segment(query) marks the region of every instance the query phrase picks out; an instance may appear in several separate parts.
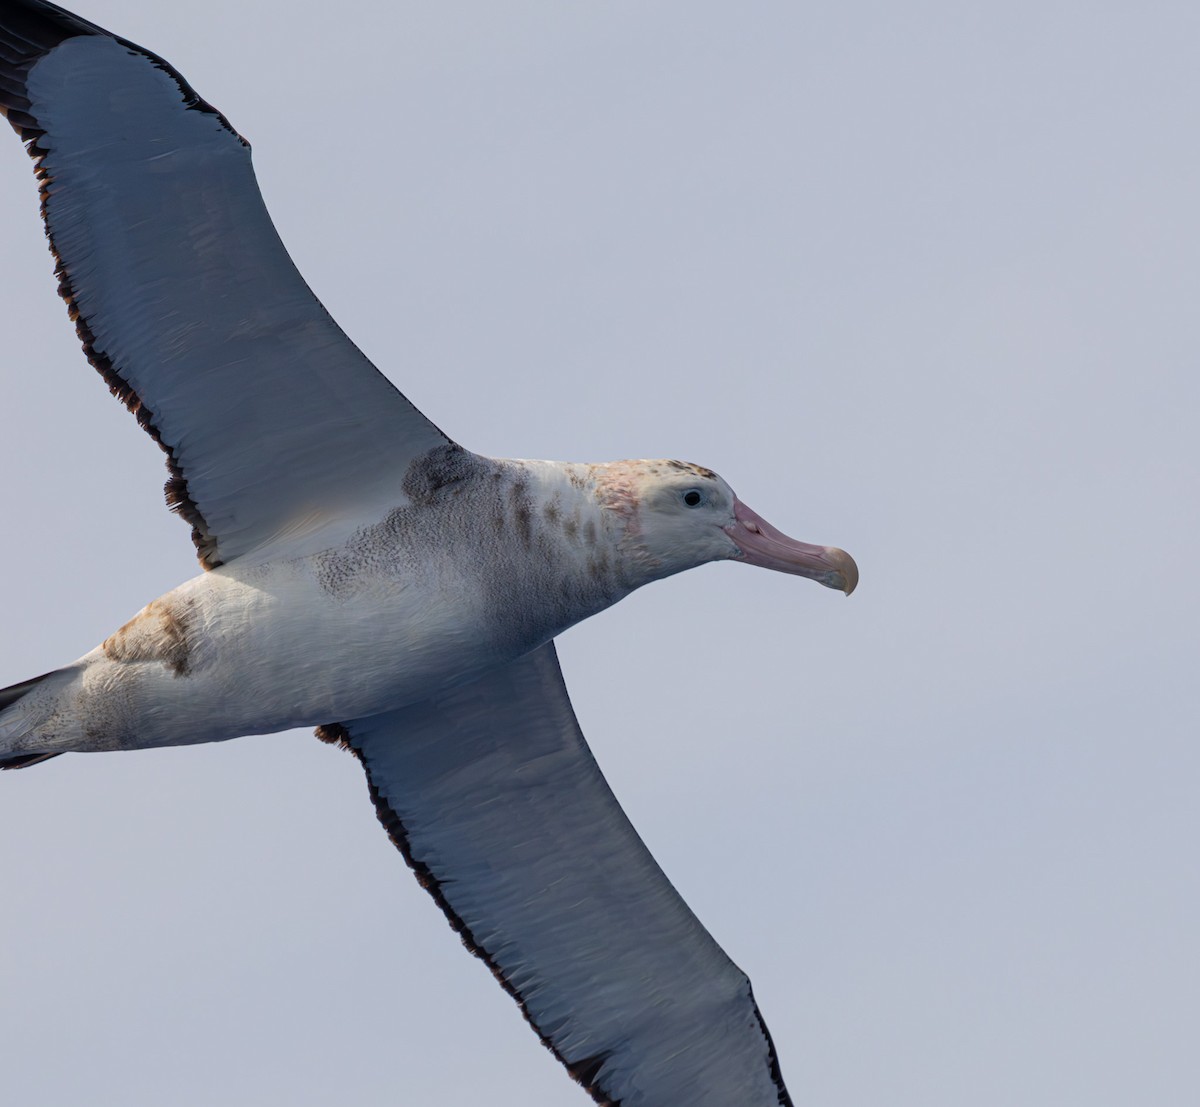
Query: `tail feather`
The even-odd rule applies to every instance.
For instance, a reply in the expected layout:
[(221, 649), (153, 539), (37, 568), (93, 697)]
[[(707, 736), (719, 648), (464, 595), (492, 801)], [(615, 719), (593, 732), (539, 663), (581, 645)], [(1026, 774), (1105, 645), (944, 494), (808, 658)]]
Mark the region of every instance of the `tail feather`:
[[(51, 672), (5, 688), (0, 689), (0, 713), (13, 705), (43, 681), (55, 673)], [(4, 770), (25, 768), (60, 755), (61, 751), (53, 752), (29, 752), (5, 756), (0, 754), (0, 771)]]
[(35, 753), (0, 758), (0, 771), (19, 769), (29, 767), (55, 757), (60, 756), (63, 751)]

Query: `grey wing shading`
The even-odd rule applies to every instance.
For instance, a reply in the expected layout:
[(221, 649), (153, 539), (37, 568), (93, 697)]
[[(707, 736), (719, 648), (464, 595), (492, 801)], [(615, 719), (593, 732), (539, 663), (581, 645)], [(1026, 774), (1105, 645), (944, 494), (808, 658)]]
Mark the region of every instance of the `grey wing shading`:
[(748, 979), (726, 956), (667, 880), (614, 798), (579, 730), (552, 644), (439, 698), (392, 713), (322, 728), (318, 736), (348, 746), (362, 760), (380, 821), (469, 948), (487, 963), (545, 1043), (599, 1103), (636, 1107), (773, 1107), (791, 1103)]
[(1, 0), (0, 5), (0, 107), (36, 161), (47, 233), (58, 264), (59, 285), (90, 360), (168, 455), (167, 501), (191, 524), (201, 563), (208, 569), (264, 547), (289, 532), (392, 503), (410, 460), (450, 441), (379, 373), (333, 321), (296, 271), (268, 216), (255, 180), (248, 143), (162, 59), (42, 0)]

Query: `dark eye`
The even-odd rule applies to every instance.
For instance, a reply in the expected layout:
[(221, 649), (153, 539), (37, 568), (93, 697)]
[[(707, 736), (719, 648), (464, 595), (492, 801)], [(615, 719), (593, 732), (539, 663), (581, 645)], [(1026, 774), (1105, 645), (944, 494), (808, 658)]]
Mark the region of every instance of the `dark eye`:
[(690, 489), (683, 494), (683, 500), (686, 505), (690, 507), (697, 507), (702, 501), (702, 496), (700, 492), (694, 489)]

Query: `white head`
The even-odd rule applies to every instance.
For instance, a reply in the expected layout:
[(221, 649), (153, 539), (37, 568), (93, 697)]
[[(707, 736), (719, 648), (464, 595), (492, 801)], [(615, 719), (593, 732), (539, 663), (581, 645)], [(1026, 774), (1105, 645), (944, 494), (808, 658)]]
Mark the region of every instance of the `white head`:
[(783, 535), (740, 501), (726, 482), (711, 470), (685, 462), (636, 460), (590, 466), (599, 503), (624, 518), (624, 534), (620, 544), (623, 555), (634, 562), (647, 581), (663, 577), (715, 560), (733, 560), (810, 578), (849, 594), (857, 584), (858, 570), (852, 558), (840, 549), (803, 543)]

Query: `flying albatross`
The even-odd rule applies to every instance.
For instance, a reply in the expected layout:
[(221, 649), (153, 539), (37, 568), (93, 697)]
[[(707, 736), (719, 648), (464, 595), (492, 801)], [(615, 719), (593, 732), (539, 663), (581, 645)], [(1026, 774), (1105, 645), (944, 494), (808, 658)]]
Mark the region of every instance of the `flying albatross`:
[(723, 558), (805, 576), (849, 594), (858, 573), (843, 550), (797, 542), (766, 523), (711, 470), (674, 460), (590, 464), (484, 458), (461, 447), (426, 419), (353, 345), (310, 292), (276, 234), (255, 183), (248, 142), (161, 57), (43, 0), (0, 0), (0, 107), (33, 156), (60, 288), (89, 360), (168, 456), (167, 503), (190, 524), (203, 573), (155, 600), (77, 662), (0, 691), (0, 766), (20, 769), (63, 753), (208, 742), (308, 725), (360, 758), (380, 821), (467, 946), (487, 963), (546, 1045), (598, 1102), (633, 1107), (761, 1107), (790, 1103), (770, 1037), (746, 978), (705, 931), (650, 856), (603, 779), (573, 716), (552, 639), (650, 581)]

